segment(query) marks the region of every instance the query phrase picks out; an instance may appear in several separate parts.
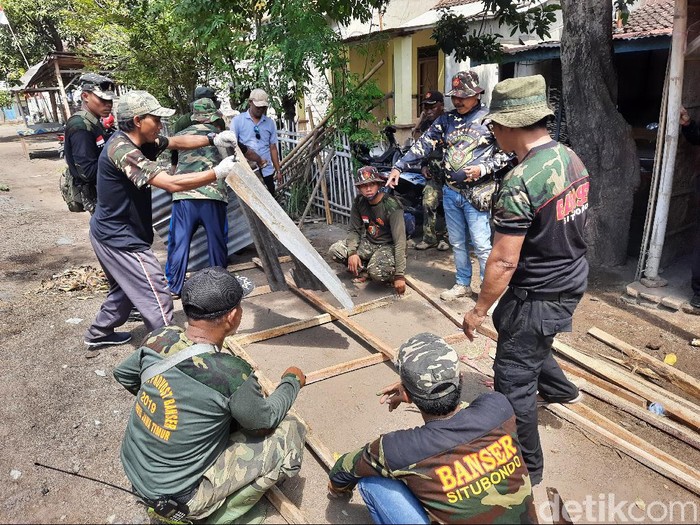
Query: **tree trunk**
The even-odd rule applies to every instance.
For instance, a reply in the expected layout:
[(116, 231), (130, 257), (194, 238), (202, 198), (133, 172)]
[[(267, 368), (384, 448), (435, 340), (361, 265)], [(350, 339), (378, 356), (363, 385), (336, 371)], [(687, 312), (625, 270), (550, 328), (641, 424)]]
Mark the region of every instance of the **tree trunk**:
[(630, 224), (634, 193), (640, 182), (639, 162), (630, 126), (617, 110), (617, 77), (613, 63), (612, 34), (612, 2), (608, 0), (561, 0), (564, 25), (561, 41), (561, 55), (564, 103), (567, 117), (567, 123), (573, 148), (583, 161), (590, 174), (589, 212), (586, 233), (589, 263), (593, 266), (623, 265), (626, 261)]

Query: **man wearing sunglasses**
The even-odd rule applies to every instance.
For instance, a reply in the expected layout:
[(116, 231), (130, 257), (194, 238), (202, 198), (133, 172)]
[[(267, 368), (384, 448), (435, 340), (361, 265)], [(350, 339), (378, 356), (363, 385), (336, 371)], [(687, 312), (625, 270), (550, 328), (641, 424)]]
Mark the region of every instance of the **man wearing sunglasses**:
[(106, 142), (107, 135), (101, 122), (101, 118), (108, 117), (111, 113), (114, 97), (114, 84), (111, 79), (97, 74), (89, 73), (81, 76), (79, 80), (82, 105), (80, 110), (70, 117), (66, 124), (65, 135), (64, 152), (70, 177), (73, 185), (78, 191), (82, 204), (82, 208), (73, 211), (87, 211), (91, 214), (94, 213), (96, 202), (96, 182), (98, 158)]
[(162, 129), (161, 118), (173, 115), (174, 110), (162, 107), (155, 97), (144, 91), (132, 91), (120, 97), (117, 107), (119, 131), (114, 134), (99, 158), (97, 172), (97, 206), (90, 223), (90, 238), (93, 248), (110, 284), (110, 290), (96, 318), (85, 334), (85, 344), (91, 349), (128, 342), (132, 338), (128, 332), (115, 332), (115, 328), (125, 323), (133, 305), (139, 310), (149, 332), (172, 323), (173, 301), (159, 262), (151, 249), (153, 238), (151, 203), (151, 185), (172, 193), (189, 190), (223, 179), (234, 171), (235, 157), (227, 157), (214, 167), (198, 172), (173, 176), (163, 164), (155, 160), (166, 149), (188, 150), (207, 146), (232, 147), (236, 144), (236, 136), (230, 131), (205, 135), (182, 135), (168, 138), (160, 134)]
[(231, 123), (231, 128), (241, 142), (261, 156), (265, 163), (260, 166), (265, 184), (270, 192), (274, 195), (275, 187), (275, 178), (279, 184), (282, 179), (282, 175), (277, 147), (278, 140), (276, 127), (274, 121), (265, 115), (269, 102), (268, 95), (263, 89), (254, 89), (250, 94), (248, 111), (237, 115)]

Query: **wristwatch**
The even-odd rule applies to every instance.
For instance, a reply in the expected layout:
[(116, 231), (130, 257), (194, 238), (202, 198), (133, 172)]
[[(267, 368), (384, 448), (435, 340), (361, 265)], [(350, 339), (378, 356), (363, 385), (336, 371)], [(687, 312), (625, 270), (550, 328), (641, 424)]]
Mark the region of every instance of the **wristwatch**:
[(209, 143), (210, 146), (214, 146), (214, 138), (215, 138), (217, 134), (213, 132), (209, 133), (208, 132), (207, 136)]

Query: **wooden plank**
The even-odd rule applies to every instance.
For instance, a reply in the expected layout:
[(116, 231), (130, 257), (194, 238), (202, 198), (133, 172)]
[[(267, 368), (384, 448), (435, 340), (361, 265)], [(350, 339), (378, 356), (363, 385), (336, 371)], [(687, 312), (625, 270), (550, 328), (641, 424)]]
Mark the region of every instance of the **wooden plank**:
[(659, 397), (659, 393), (652, 388), (624, 370), (618, 369), (606, 362), (586, 355), (579, 351), (560, 342), (555, 339), (553, 347), (556, 351), (596, 374), (602, 376), (606, 379), (643, 397), (649, 401), (662, 402), (667, 413), (672, 417), (684, 423), (694, 430), (700, 430), (700, 411), (696, 411), (676, 402), (669, 397)]
[(586, 380), (583, 386), (584, 392), (591, 385), (596, 387), (624, 400), (635, 406), (640, 407), (646, 410), (648, 403), (645, 398), (613, 384), (576, 366), (563, 361), (558, 357), (557, 362), (570, 378), (574, 380), (579, 379)]
[[(331, 314), (324, 313), (305, 320), (296, 321), (268, 329), (248, 334), (243, 334), (231, 336), (233, 341), (242, 346), (261, 341), (270, 339), (309, 328), (326, 324), (336, 320)], [(391, 303), (395, 300), (393, 295), (383, 297), (364, 303), (355, 306), (348, 315), (352, 316), (385, 306)]]
[(278, 487), (273, 485), (272, 487), (265, 492), (265, 496), (285, 520), (288, 524), (308, 524), (310, 522), (299, 508), (294, 505), (284, 494)]
[[(260, 266), (254, 262), (246, 262), (228, 266), (227, 269), (230, 272), (235, 272), (240, 271), (257, 268)], [(281, 263), (286, 263), (291, 262), (292, 259), (291, 256), (282, 256), (277, 259)]]
[(387, 361), (390, 357), (381, 353), (367, 356), (314, 371), (306, 375), (308, 384), (318, 382), (340, 375), (364, 368)]
[(594, 410), (582, 404), (569, 405), (551, 404), (546, 407), (559, 416), (581, 427), (593, 431), (614, 447), (655, 471), (700, 496), (700, 472), (661, 450), (609, 420)]
[(299, 288), (287, 277), (287, 286), (316, 306), (337, 318), (338, 321), (373, 348), (394, 360), (396, 356), (395, 350), (350, 318), (346, 313), (336, 308), (312, 292)]
[[(293, 407), (288, 413), (297, 419), (306, 429), (306, 444), (321, 461), (327, 470), (330, 470), (335, 463), (334, 457), (331, 451), (318, 438), (313, 432), (311, 428), (296, 411)], [(247, 361), (250, 366), (256, 371), (256, 376), (265, 394), (269, 394), (274, 391), (275, 386), (262, 372), (259, 367), (246, 351), (234, 342), (227, 341), (225, 346), (233, 353), (238, 356)]]
[(247, 299), (261, 295), (265, 295), (271, 293), (272, 291), (270, 286), (269, 285), (266, 285), (262, 286), (256, 286), (254, 290), (247, 296), (244, 298)]
[(684, 442), (700, 451), (700, 434), (697, 433), (665, 417), (657, 415), (644, 408), (641, 408), (597, 386), (583, 382), (579, 387), (584, 391), (593, 396), (625, 412), (638, 418), (652, 426)]
[[(236, 162), (233, 167), (234, 171), (225, 181), (237, 195), (242, 205), (244, 204), (252, 210), (268, 231), (272, 235), (302, 264), (317, 278), (340, 303), (345, 309), (350, 310), (353, 306), (352, 298), (336, 274), (328, 265), (299, 230), (273, 197), (255, 175), (247, 162)], [(243, 159), (240, 149), (236, 146), (238, 158)]]
[(596, 327), (593, 327), (587, 331), (593, 337), (620, 351), (625, 355), (643, 363), (659, 375), (687, 393), (696, 398), (700, 399), (700, 382), (688, 374), (676, 369), (617, 338)]

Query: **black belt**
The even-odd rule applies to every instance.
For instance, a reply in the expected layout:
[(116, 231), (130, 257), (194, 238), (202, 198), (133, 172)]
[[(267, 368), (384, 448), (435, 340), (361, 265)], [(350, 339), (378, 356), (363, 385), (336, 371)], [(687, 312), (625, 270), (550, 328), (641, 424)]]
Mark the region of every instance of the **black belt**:
[(582, 294), (575, 294), (564, 292), (538, 292), (510, 286), (510, 289), (517, 298), (523, 301), (528, 300), (551, 301), (557, 301), (557, 302), (568, 299), (580, 298)]

